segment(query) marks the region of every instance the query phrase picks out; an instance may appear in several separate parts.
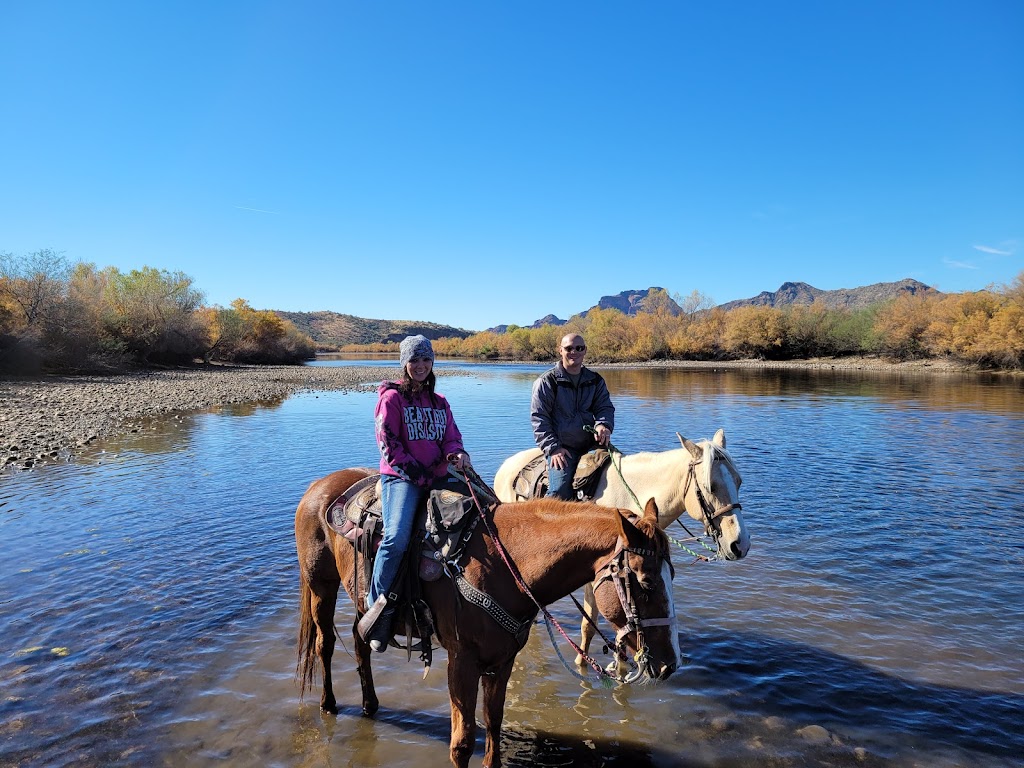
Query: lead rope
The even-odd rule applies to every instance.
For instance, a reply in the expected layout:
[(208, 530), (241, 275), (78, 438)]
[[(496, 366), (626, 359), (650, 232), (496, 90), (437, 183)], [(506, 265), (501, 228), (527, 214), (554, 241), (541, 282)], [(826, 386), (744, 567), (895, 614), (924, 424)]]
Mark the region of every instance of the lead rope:
[[(636, 505), (639, 512), (643, 514), (643, 508), (634, 492), (625, 479), (621, 469), (621, 464), (623, 453), (609, 441), (607, 445), (611, 459), (611, 464), (616, 470), (623, 485)], [(681, 541), (666, 534), (669, 542), (693, 556), (696, 561), (710, 562), (716, 558), (706, 556), (692, 550)], [(699, 543), (706, 549), (717, 554), (717, 550), (709, 547), (703, 539), (689, 531), (678, 517), (676, 521), (690, 537), (691, 540)], [(597, 436), (596, 429), (586, 424), (584, 430)], [(688, 486), (690, 476), (693, 472), (694, 463), (690, 463), (688, 471), (687, 480)], [(615, 457), (617, 453), (619, 460), (616, 465)], [(699, 482), (696, 486), (699, 494)], [(702, 513), (706, 514), (703, 509), (702, 502)]]
[(471, 467), (461, 470), (474, 502), (481, 511), (481, 517), (501, 557), (520, 589), (529, 597), (544, 616), (548, 632), (559, 658), (570, 673), (582, 680), (589, 680), (589, 677), (581, 675), (570, 667), (559, 649), (551, 628), (552, 623), (563, 637), (586, 663), (597, 672), (600, 679), (609, 683), (619, 681), (609, 673), (593, 658), (587, 654), (572, 640), (559, 623), (543, 605), (535, 597), (507, 556), (505, 550), (477, 498), (471, 478), (496, 499), (496, 494), (479, 476)]

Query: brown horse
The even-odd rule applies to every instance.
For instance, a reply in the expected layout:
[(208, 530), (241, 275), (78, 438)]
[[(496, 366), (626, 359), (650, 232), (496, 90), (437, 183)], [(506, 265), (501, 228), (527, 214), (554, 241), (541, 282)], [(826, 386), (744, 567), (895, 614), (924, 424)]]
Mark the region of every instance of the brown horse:
[[(657, 508), (652, 500), (641, 517), (632, 519), (622, 510), (545, 499), (493, 506), (468, 543), (458, 564), (466, 580), (501, 606), (522, 628), (514, 634), (477, 603), (464, 599), (449, 578), (423, 583), (423, 595), (431, 611), (438, 641), (447, 651), (451, 719), (450, 760), (458, 768), (468, 766), (475, 738), (478, 687), (483, 688), (483, 721), (486, 732), (484, 766), (500, 767), (499, 741), (507, 687), (516, 656), (525, 644), (539, 605), (520, 587), (520, 582), (540, 605), (547, 605), (607, 573), (597, 589), (597, 610), (616, 628), (621, 649), (631, 651), (647, 678), (661, 680), (671, 675), (678, 663), (678, 642), (671, 592), (671, 571), (667, 538), (657, 524)], [(361, 615), (366, 610), (363, 569), (355, 567), (354, 547), (325, 523), (325, 513), (333, 501), (370, 470), (346, 468), (313, 482), (298, 505), (295, 524), (301, 591), (298, 669), (304, 692), (312, 687), (317, 658), (324, 678), (320, 708), (337, 714), (330, 663), (335, 645), (333, 623), (339, 586), (343, 585)], [(352, 632), (362, 694), (362, 714), (373, 716), (380, 706), (374, 688), (369, 645), (360, 636), (354, 622)], [(506, 556), (518, 573), (518, 578), (506, 563)]]

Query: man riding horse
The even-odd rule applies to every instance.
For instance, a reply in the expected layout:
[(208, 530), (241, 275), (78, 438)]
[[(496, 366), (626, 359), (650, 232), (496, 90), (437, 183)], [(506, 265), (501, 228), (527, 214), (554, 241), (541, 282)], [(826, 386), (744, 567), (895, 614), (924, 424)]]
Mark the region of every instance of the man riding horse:
[(608, 446), (614, 426), (614, 408), (604, 378), (583, 365), (586, 349), (583, 337), (571, 332), (562, 338), (559, 349), (559, 362), (534, 382), (531, 400), (531, 420), (536, 442), (546, 458), (548, 473), (548, 496), (568, 500), (573, 500), (573, 478), (583, 455), (598, 445)]

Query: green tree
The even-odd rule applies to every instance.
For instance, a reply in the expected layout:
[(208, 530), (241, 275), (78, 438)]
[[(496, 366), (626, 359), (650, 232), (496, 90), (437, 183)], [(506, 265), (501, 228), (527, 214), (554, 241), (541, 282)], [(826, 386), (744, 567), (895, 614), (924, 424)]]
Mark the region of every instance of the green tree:
[(196, 313), (202, 302), (203, 294), (193, 286), (192, 279), (183, 273), (159, 270), (148, 266), (125, 274), (114, 268), (105, 269), (105, 281), (106, 324), (112, 335), (121, 340), (134, 358), (141, 362), (186, 362), (202, 355), (206, 347), (205, 328)]

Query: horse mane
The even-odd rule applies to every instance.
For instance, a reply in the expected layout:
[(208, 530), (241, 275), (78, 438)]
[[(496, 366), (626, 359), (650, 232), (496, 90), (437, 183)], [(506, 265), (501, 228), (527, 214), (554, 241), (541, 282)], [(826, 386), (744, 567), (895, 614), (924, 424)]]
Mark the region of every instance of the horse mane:
[(711, 472), (716, 458), (721, 461), (734, 477), (738, 486), (741, 476), (729, 452), (709, 439), (705, 439), (696, 443), (703, 448), (703, 453), (700, 468), (700, 482), (705, 487), (711, 487)]

